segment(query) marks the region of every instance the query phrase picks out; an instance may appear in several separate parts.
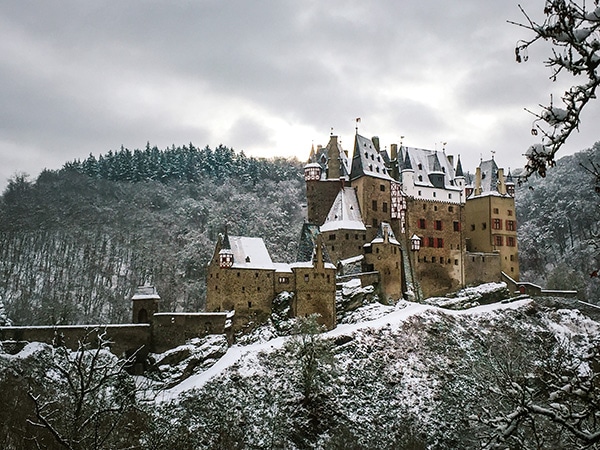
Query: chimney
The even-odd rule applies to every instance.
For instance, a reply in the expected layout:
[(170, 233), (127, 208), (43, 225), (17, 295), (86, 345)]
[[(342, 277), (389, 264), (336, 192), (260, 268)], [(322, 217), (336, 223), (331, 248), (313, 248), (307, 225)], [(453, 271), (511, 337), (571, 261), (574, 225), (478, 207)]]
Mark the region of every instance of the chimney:
[(398, 145), (396, 144), (391, 144), (390, 149), (390, 153), (391, 151), (390, 157), (392, 160), (396, 160), (397, 159), (397, 155)]
[(380, 146), (379, 137), (377, 136), (373, 136), (372, 139), (373, 144), (375, 148), (379, 153), (380, 150)]
[(476, 169), (475, 180), (474, 195), (476, 196), (481, 195), (482, 188), (481, 187), (481, 169), (482, 168), (478, 167)]

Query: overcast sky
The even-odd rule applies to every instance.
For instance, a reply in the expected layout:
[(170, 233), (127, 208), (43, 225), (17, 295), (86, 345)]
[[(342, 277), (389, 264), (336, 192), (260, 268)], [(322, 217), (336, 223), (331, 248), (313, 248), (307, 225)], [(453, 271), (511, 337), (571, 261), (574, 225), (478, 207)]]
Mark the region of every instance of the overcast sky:
[[(495, 150), (498, 165), (514, 168), (524, 165), (522, 154), (535, 139), (529, 134), (533, 117), (523, 110), (548, 102), (551, 93), (559, 97), (565, 87), (549, 81), (549, 73), (542, 62), (548, 49), (542, 46), (530, 51), (530, 61), (523, 65), (514, 62), (514, 44), (529, 34), (506, 21), (523, 19), (515, 1), (479, 0), (424, 0), (338, 1), (271, 0), (117, 1), (16, 1), (0, 2), (0, 186), (4, 188), (7, 178), (21, 171), (36, 177), (43, 168), (58, 169), (67, 161), (126, 147), (132, 149), (145, 147), (147, 141), (162, 148), (191, 142), (200, 147), (222, 144), (255, 156), (294, 156), (306, 161), (312, 143), (326, 145), (331, 130), (341, 138), (343, 147), (351, 151), (356, 117), (361, 117), (359, 132), (366, 136), (379, 135), (383, 147), (402, 140), (405, 145), (440, 150), (445, 141), (447, 154), (460, 154), (465, 168), (471, 170)], [(590, 147), (600, 137), (596, 130), (600, 117), (598, 101), (585, 111), (580, 133), (569, 142), (562, 155)], [(520, 0), (533, 17), (541, 18), (544, 0)]]

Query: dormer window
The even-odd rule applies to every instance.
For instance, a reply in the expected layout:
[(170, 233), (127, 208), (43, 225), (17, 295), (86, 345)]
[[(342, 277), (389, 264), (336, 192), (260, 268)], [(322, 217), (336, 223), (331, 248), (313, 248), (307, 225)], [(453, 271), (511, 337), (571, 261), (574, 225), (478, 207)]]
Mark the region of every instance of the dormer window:
[(423, 167), (421, 163), (418, 164), (418, 169), (421, 170), (423, 170)]
[(248, 256), (247, 255), (245, 259), (246, 263), (249, 263), (250, 261), (250, 257)]

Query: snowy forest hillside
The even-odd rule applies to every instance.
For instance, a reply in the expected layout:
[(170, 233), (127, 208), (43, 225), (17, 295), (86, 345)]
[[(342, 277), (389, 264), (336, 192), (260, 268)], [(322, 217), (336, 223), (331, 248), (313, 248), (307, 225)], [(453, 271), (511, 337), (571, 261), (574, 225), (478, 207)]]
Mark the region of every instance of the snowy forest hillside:
[(155, 284), (162, 298), (164, 310), (203, 310), (205, 294), (205, 265), (211, 257), (217, 235), (227, 224), (231, 233), (263, 237), (274, 259), (280, 261), (293, 260), (302, 221), (302, 204), (304, 200), (304, 184), (299, 161), (282, 159), (269, 160), (250, 158), (225, 147), (199, 149), (191, 145), (161, 150), (149, 145), (143, 150), (110, 152), (106, 155), (68, 163), (60, 171), (44, 171), (34, 182), (21, 174), (11, 179), (0, 200), (0, 296), (4, 302), (7, 315), (15, 325), (130, 322), (130, 299), (136, 285), (147, 281)]
[(529, 181), (518, 188), (516, 197), (517, 217), (519, 225), (518, 232), (519, 257), (521, 272), (521, 280), (534, 282), (552, 289), (578, 289), (581, 298), (594, 303), (600, 303), (600, 279), (597, 275), (600, 268), (600, 189), (600, 185), (594, 173), (594, 165), (600, 168), (600, 143), (596, 143), (593, 148), (560, 159), (555, 167), (549, 170), (546, 177), (532, 176)]
[[(202, 149), (189, 145), (162, 150), (148, 145), (142, 151), (125, 149), (68, 163), (59, 171), (44, 171), (35, 181), (19, 174), (12, 178), (0, 200), (0, 293), (6, 313), (15, 325), (126, 322), (130, 320), (130, 298), (136, 285), (148, 281), (154, 283), (162, 297), (164, 310), (203, 310), (205, 295), (205, 264), (211, 256), (217, 234), (228, 224), (230, 233), (263, 237), (274, 261), (293, 261), (303, 217), (302, 206), (305, 202), (301, 162), (283, 159), (269, 160), (250, 158), (223, 146)], [(533, 178), (519, 189), (517, 197), (520, 264), (523, 279), (556, 289), (579, 289), (583, 299), (598, 303), (599, 277), (589, 277), (600, 266), (597, 237), (600, 230), (600, 198), (594, 190), (594, 178), (581, 166), (600, 161), (600, 148), (597, 144), (594, 149), (561, 159), (544, 180)]]

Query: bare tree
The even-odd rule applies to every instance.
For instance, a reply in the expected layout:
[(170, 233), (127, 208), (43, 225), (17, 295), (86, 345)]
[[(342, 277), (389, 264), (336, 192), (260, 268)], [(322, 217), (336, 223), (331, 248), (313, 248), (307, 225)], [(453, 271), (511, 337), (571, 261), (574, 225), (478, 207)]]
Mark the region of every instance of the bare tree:
[(528, 48), (538, 41), (546, 41), (552, 45), (552, 53), (544, 63), (552, 70), (551, 80), (556, 81), (560, 74), (566, 72), (582, 80), (564, 93), (561, 99), (562, 105), (556, 105), (551, 96), (549, 105), (540, 105), (542, 109), (539, 113), (532, 113), (536, 118), (532, 127), (532, 135), (542, 135), (542, 142), (529, 147), (526, 153), (525, 179), (535, 172), (545, 177), (547, 167), (555, 166), (555, 155), (568, 138), (579, 126), (581, 113), (588, 102), (596, 97), (596, 90), (600, 82), (598, 67), (600, 63), (600, 11), (599, 0), (584, 1), (560, 0), (545, 0), (544, 19), (541, 23), (536, 22), (518, 5), (526, 19), (525, 23), (509, 22), (532, 31), (533, 35), (531, 39), (518, 41), (515, 49), (517, 62), (528, 61)]
[(59, 446), (69, 449), (94, 449), (127, 447), (136, 442), (140, 429), (140, 414), (136, 405), (136, 388), (132, 377), (126, 373), (125, 368), (130, 360), (119, 359), (104, 348), (108, 342), (104, 334), (100, 333), (97, 338), (97, 344), (91, 347), (89, 336), (80, 343), (77, 351), (72, 351), (63, 346), (55, 348), (52, 363), (45, 373), (44, 379), (33, 382), (28, 393), (35, 406), (35, 421), (31, 421), (32, 425), (42, 427), (48, 431)]
[(484, 426), (481, 436), (483, 449), (509, 448), (534, 448), (539, 449), (562, 448), (600, 448), (600, 341), (587, 343), (568, 341), (551, 343), (544, 339), (528, 349), (511, 346), (497, 346), (489, 349), (487, 363), (478, 370), (479, 380), (486, 383), (490, 401), (470, 418)]

